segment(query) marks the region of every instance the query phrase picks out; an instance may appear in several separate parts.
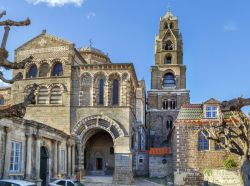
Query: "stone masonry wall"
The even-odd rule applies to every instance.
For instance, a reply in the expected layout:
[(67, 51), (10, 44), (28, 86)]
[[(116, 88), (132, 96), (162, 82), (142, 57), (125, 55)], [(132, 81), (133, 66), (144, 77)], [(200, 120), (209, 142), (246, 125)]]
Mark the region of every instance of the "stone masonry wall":
[(223, 168), (223, 164), (225, 159), (230, 156), (233, 156), (236, 161), (238, 161), (238, 157), (234, 156), (233, 154), (229, 153), (224, 150), (215, 150), (215, 143), (212, 141), (209, 142), (209, 150), (205, 151), (198, 151), (198, 134), (201, 129), (201, 126), (194, 124), (188, 124), (180, 123), (176, 124), (173, 141), (174, 170), (175, 174), (175, 185), (184, 185), (188, 184), (195, 185), (199, 185), (199, 183), (203, 183), (202, 176), (204, 168), (205, 169)]
[[(171, 156), (166, 157), (157, 155), (150, 155), (149, 158), (149, 176), (152, 177), (156, 177), (160, 178), (167, 177), (171, 177), (172, 171), (172, 160)], [(165, 161), (167, 162), (164, 162)]]
[(211, 169), (211, 175), (205, 175), (205, 179), (207, 182), (209, 186), (218, 186), (216, 185), (225, 186), (242, 186), (240, 178), (239, 172), (235, 171), (230, 171), (221, 169)]

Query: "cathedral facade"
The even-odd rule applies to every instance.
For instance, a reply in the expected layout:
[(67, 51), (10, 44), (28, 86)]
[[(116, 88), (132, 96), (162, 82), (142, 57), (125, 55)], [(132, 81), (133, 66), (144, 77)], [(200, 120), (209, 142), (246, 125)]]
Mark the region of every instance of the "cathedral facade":
[[(2, 135), (4, 141), (8, 140), (8, 144), (14, 144), (12, 149), (3, 144), (2, 153), (9, 154), (22, 151), (23, 155), (17, 157), (16, 167), (17, 171), (7, 168), (0, 173), (5, 178), (11, 177), (32, 178), (38, 180), (42, 177), (45, 185), (49, 179), (64, 176), (71, 177), (77, 174), (83, 175), (113, 175), (113, 183), (131, 183), (137, 168), (137, 154), (145, 149), (146, 142), (145, 115), (146, 96), (145, 91), (145, 81), (138, 81), (133, 64), (126, 63), (114, 64), (105, 53), (90, 46), (84, 48), (76, 49), (72, 43), (48, 34), (44, 32), (15, 50), (15, 59), (16, 63), (27, 57), (32, 55), (35, 59), (26, 65), (25, 69), (12, 71), (14, 75), (21, 72), (24, 78), (14, 83), (11, 88), (10, 104), (16, 104), (22, 102), (34, 83), (39, 84), (36, 93), (36, 104), (28, 106), (24, 121), (13, 121), (3, 120)], [(8, 134), (10, 126), (6, 124), (11, 122), (18, 126), (19, 130), (13, 130)], [(29, 151), (27, 144), (33, 144), (37, 151)], [(3, 158), (0, 163), (12, 166), (11, 162)], [(55, 132), (54, 136), (47, 135), (43, 125), (48, 126), (48, 134)], [(47, 165), (42, 164), (38, 166), (37, 161), (45, 159)], [(32, 137), (26, 139), (26, 131)], [(18, 140), (17, 149), (14, 143)], [(21, 135), (10, 135), (16, 133), (17, 132)], [(31, 163), (26, 166), (25, 161)]]

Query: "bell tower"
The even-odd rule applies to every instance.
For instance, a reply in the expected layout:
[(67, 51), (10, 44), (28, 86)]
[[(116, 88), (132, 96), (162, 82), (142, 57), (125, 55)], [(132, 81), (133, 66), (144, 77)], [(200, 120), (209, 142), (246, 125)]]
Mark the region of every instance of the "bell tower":
[(179, 110), (184, 103), (189, 103), (189, 92), (186, 88), (186, 67), (183, 63), (183, 42), (181, 33), (179, 32), (178, 21), (178, 17), (174, 16), (170, 10), (168, 10), (165, 16), (161, 17), (160, 22), (160, 26), (159, 33), (155, 39), (155, 65), (151, 67), (151, 89), (148, 93), (148, 112), (150, 132), (150, 143), (151, 147), (156, 147), (167, 146), (167, 137), (169, 133), (178, 114)]

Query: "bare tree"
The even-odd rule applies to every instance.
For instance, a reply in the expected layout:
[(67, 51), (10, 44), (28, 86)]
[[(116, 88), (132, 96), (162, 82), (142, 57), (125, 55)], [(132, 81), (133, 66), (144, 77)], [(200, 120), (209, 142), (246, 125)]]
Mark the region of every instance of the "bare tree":
[(250, 139), (249, 141), (250, 133), (250, 120), (241, 110), (242, 106), (250, 105), (249, 99), (238, 98), (233, 100), (222, 103), (222, 110), (226, 111), (230, 111), (231, 115), (229, 120), (225, 120), (222, 113), (219, 117), (219, 122), (215, 123), (210, 123), (210, 127), (206, 128), (210, 135), (209, 135), (208, 139), (215, 141), (215, 142), (226, 150), (241, 157), (240, 165), (240, 173), (242, 182), (246, 186), (250, 186), (250, 166), (249, 153)]
[[(0, 21), (0, 26), (4, 26), (4, 33), (1, 45), (0, 52), (0, 68), (7, 69), (5, 70), (14, 69), (24, 69), (26, 63), (30, 62), (33, 58), (32, 56), (29, 57), (20, 62), (16, 63), (12, 62), (8, 60), (9, 54), (9, 53), (6, 49), (6, 44), (8, 39), (10, 28), (14, 26), (27, 26), (31, 23), (29, 19), (24, 20), (26, 21), (20, 21), (18, 22), (11, 20)], [(24, 102), (16, 105), (14, 105), (9, 108), (0, 111), (0, 120), (1, 118), (10, 117), (24, 117), (26, 110), (27, 105), (30, 104), (34, 104), (35, 102), (35, 98), (34, 93), (37, 86), (38, 85), (34, 84), (29, 94), (25, 99)], [(9, 80), (5, 78), (2, 72), (0, 70), (0, 79), (4, 82), (9, 84), (13, 84), (15, 81), (20, 80), (24, 77), (20, 71), (16, 76)], [(4, 11), (0, 13), (0, 20), (5, 14), (6, 16), (6, 11)]]

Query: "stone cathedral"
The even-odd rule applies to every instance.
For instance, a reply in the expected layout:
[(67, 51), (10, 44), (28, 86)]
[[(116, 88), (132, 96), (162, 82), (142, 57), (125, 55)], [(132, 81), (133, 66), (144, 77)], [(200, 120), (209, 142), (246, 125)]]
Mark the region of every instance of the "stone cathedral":
[[(202, 127), (211, 121), (218, 121), (218, 115), (222, 112), (227, 123), (231, 115), (220, 111), (220, 102), (215, 99), (211, 99), (200, 104), (190, 104), (189, 91), (186, 86), (186, 67), (183, 61), (183, 42), (182, 35), (179, 29), (178, 18), (168, 11), (160, 20), (159, 34), (155, 37), (155, 61), (151, 69), (151, 86), (146, 97), (145, 80), (138, 80), (133, 63), (113, 63), (109, 56), (102, 51), (91, 46), (76, 48), (74, 43), (49, 34), (45, 31), (22, 45), (15, 50), (15, 62), (17, 63), (30, 56), (34, 57), (33, 61), (27, 64), (23, 70), (14, 70), (12, 74), (22, 73), (24, 78), (16, 82), (10, 87), (0, 87), (0, 110), (22, 102), (29, 93), (34, 83), (39, 84), (36, 93), (36, 104), (28, 106), (25, 118), (0, 119), (0, 179), (23, 179), (36, 182), (38, 186), (46, 186), (51, 179), (64, 178), (83, 178), (90, 175), (112, 177), (114, 184), (120, 184), (131, 185), (135, 176), (163, 177), (177, 185), (204, 185), (204, 168), (222, 168), (224, 160), (229, 154), (217, 144), (207, 140), (208, 133), (203, 131)], [(238, 185), (237, 178), (230, 174), (225, 180), (232, 178), (232, 185)], [(222, 175), (227, 174), (215, 171), (216, 175)], [(211, 180), (219, 180), (212, 177)]]

